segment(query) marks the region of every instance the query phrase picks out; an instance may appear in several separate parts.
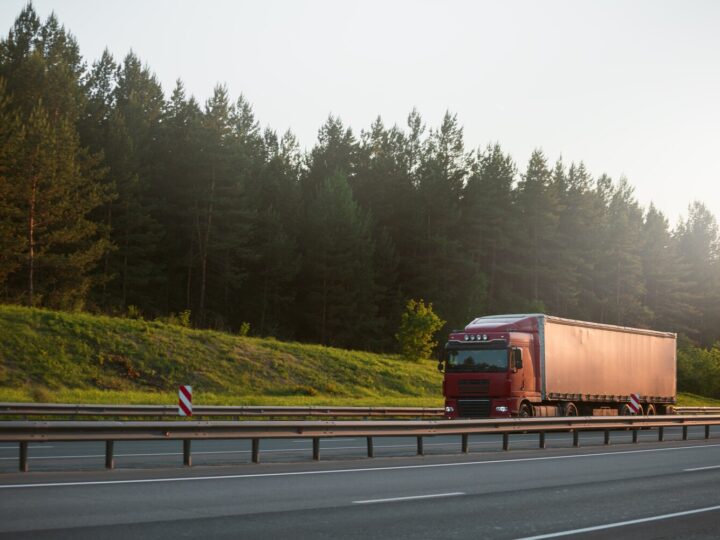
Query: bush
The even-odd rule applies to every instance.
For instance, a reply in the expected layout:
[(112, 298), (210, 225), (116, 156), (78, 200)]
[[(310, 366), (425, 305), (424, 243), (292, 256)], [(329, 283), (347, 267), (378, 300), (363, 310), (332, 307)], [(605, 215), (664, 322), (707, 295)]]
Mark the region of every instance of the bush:
[(683, 348), (678, 351), (678, 390), (715, 398), (720, 398), (720, 344), (716, 344), (712, 349), (703, 349), (692, 346)]
[(417, 301), (410, 299), (407, 304), (405, 311), (402, 316), (400, 328), (395, 337), (399, 342), (402, 356), (410, 360), (417, 360), (429, 358), (434, 345), (432, 336), (446, 323), (433, 312), (432, 304), (425, 305), (422, 299)]
[(164, 317), (162, 316), (156, 318), (155, 320), (162, 323), (187, 328), (192, 328), (191, 319), (191, 310), (185, 310), (176, 315), (173, 311), (168, 315)]
[(143, 317), (138, 307), (134, 305), (128, 305), (127, 308), (127, 318), (132, 319), (138, 320), (142, 320), (144, 318)]

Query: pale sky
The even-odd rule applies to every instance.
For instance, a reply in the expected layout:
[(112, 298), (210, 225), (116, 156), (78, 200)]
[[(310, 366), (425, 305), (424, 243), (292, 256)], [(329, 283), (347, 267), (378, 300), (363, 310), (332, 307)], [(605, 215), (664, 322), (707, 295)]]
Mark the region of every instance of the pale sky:
[[(458, 114), (468, 149), (498, 141), (523, 170), (533, 148), (542, 148), (553, 163), (560, 154), (566, 163), (583, 160), (593, 175), (627, 176), (643, 206), (653, 202), (675, 223), (693, 200), (701, 200), (720, 218), (720, 2), (712, 0), (644, 1), (581, 0), (475, 1), (285, 1), (35, 0), (34, 6), (43, 19), (53, 11), (77, 39), (86, 62), (97, 60), (106, 46), (118, 60), (131, 49), (154, 71), (167, 94), (181, 77), (188, 91), (203, 103), (217, 83), (226, 83), (232, 99), (244, 93), (261, 124), (281, 133), (290, 128), (308, 150), (315, 142), (318, 129), (331, 113), (337, 115), (359, 135), (379, 114), (388, 125), (404, 125), (408, 113), (416, 106), (430, 128), (438, 126), (446, 109)], [(0, 0), (0, 31), (4, 37), (26, 0)]]

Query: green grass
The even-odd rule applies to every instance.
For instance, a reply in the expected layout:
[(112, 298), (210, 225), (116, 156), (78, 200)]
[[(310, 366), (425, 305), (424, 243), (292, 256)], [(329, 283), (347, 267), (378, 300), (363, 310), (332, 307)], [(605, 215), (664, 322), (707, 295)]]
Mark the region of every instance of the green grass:
[(124, 319), (0, 305), (0, 401), (24, 401), (78, 403), (175, 404), (178, 384), (193, 385), (194, 402), (198, 404), (255, 405), (344, 405), (371, 406), (441, 406), (443, 402), (441, 391), (442, 376), (437, 372), (434, 361), (408, 362), (395, 355), (382, 355), (266, 339), (235, 336), (219, 332), (195, 330), (160, 322)]
[(720, 407), (720, 400), (710, 398), (689, 393), (679, 392), (677, 398), (677, 406), (692, 407), (707, 406)]

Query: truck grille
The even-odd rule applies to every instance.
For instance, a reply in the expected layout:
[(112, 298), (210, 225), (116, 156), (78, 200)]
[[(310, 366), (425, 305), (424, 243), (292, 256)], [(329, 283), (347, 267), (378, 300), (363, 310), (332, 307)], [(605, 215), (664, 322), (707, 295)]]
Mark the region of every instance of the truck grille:
[(464, 399), (458, 400), (458, 413), (459, 417), (465, 417), (486, 418), (490, 417), (490, 400), (486, 399)]
[(484, 396), (488, 395), (489, 386), (489, 382), (487, 379), (483, 380), (461, 380), (458, 381), (458, 390), (460, 396)]

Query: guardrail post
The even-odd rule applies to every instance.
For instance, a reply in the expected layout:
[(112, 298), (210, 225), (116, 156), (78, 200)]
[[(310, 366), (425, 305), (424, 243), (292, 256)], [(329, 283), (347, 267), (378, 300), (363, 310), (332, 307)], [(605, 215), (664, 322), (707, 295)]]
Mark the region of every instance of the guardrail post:
[(545, 432), (540, 432), (539, 435), (539, 448), (544, 449), (546, 448), (546, 441)]
[(705, 439), (709, 439), (710, 437), (710, 425), (706, 425), (705, 428)]
[(573, 430), (573, 447), (578, 447), (580, 446), (579, 441), (579, 432), (576, 428), (576, 430)]
[(423, 441), (423, 437), (418, 435), (417, 440), (417, 455), (424, 455)]
[(28, 472), (29, 468), (28, 463), (28, 442), (19, 442), (19, 470), (22, 472)]
[(509, 449), (509, 434), (507, 433), (503, 433), (502, 435), (503, 439), (502, 446), (503, 450), (506, 451)]
[(320, 457), (320, 439), (316, 437), (315, 436), (312, 440), (313, 444), (313, 460), (318, 461), (319, 461)]
[(373, 437), (367, 437), (367, 456), (370, 458), (374, 457)]
[(469, 449), (469, 435), (467, 434), (462, 434), (461, 437), (461, 449), (462, 453), (468, 453)]
[(605, 430), (604, 433), (604, 443), (605, 445), (609, 445), (610, 443), (610, 430)]
[(257, 438), (253, 438), (251, 443), (252, 447), (251, 454), (251, 459), (253, 463), (259, 463), (260, 459), (259, 452), (259, 444), (260, 440)]
[(682, 439), (683, 441), (687, 440), (688, 436), (688, 428), (687, 426), (683, 426)]
[(664, 441), (664, 427), (659, 427), (658, 436), (658, 441), (660, 442)]
[(105, 469), (114, 469), (115, 464), (114, 461), (114, 441), (106, 441), (105, 446)]
[(191, 448), (191, 440), (186, 438), (183, 442), (183, 462), (184, 466), (190, 467), (192, 465)]
[(632, 434), (632, 442), (634, 443), (638, 443), (638, 431), (637, 429), (633, 429)]

